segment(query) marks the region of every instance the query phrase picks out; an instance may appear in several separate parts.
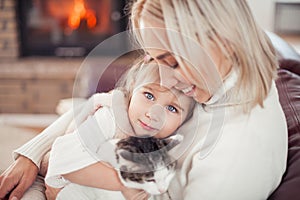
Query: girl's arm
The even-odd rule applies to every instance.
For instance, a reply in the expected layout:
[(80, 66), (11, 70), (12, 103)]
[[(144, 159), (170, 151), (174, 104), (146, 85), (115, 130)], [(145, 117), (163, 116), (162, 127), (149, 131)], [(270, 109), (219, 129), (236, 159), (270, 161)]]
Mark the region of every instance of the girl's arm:
[(91, 165), (71, 173), (65, 174), (62, 176), (66, 179), (74, 183), (103, 189), (117, 191), (121, 191), (124, 197), (129, 200), (134, 199), (140, 199), (138, 200), (148, 199), (148, 194), (142, 190), (132, 189), (134, 188), (128, 188), (123, 185), (120, 180), (116, 170), (108, 165), (104, 163), (100, 162), (98, 162)]
[(52, 144), (56, 138), (64, 134), (72, 120), (73, 120), (74, 113), (79, 112), (83, 107), (84, 109), (84, 105), (80, 105), (80, 106), (75, 109), (76, 110), (71, 110), (61, 116), (53, 123), (49, 126), (43, 131), (35, 137), (14, 151), (14, 158), (17, 159), (19, 155), (22, 155), (28, 158), (39, 167), (40, 167), (40, 163), (43, 157), (50, 149)]
[(110, 166), (106, 164), (101, 162), (98, 162), (91, 165), (76, 171), (66, 174), (62, 174), (63, 177), (71, 182), (92, 187), (95, 187), (104, 189), (108, 190), (121, 191), (124, 187), (122, 183), (121, 183), (117, 173), (115, 169)]

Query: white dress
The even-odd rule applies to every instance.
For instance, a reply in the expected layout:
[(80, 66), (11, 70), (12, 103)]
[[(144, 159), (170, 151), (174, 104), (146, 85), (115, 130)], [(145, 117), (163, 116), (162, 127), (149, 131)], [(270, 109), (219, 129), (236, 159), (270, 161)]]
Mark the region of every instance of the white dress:
[[(104, 161), (112, 166), (116, 166), (116, 161), (114, 151), (114, 145), (110, 142), (114, 137), (117, 130), (120, 132), (119, 127), (123, 123), (119, 121), (127, 119), (127, 111), (122, 113), (122, 110), (118, 108), (117, 113), (122, 119), (118, 119), (118, 123), (116, 125), (116, 114), (112, 108), (107, 106), (104, 106), (96, 111), (93, 115), (88, 117), (81, 125), (76, 128), (74, 132), (57, 138), (53, 144), (50, 153), (48, 171), (45, 179), (45, 183), (54, 188), (63, 188), (58, 194), (57, 199), (63, 200), (74, 199), (97, 199), (101, 200), (114, 199), (118, 199), (123, 200), (124, 198), (121, 192), (115, 191), (104, 190), (97, 188), (88, 187), (72, 183), (64, 179), (61, 175), (81, 169), (97, 162), (98, 161)], [(119, 107), (122, 102), (119, 102)], [(126, 127), (127, 131), (130, 129)]]

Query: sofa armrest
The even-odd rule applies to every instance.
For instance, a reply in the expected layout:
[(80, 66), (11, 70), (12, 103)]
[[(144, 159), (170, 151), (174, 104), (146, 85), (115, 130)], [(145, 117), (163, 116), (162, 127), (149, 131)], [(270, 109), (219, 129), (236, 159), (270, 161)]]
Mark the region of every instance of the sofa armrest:
[(286, 171), (279, 186), (270, 197), (268, 200), (295, 200), (299, 199), (300, 195), (300, 136), (300, 76), (289, 71), (284, 69), (279, 69), (278, 74), (278, 78), (276, 81), (276, 85), (278, 89), (279, 97), (280, 102), (287, 120), (288, 132), (288, 153), (287, 166)]
[(299, 199), (300, 195), (300, 123), (300, 55), (285, 41), (275, 34), (270, 32), (266, 32), (270, 39), (277, 53), (279, 64), (280, 69), (278, 69), (278, 77), (276, 81), (276, 85), (278, 90), (279, 98), (283, 110), (287, 121), (288, 133), (288, 151), (287, 166), (286, 171), (279, 186), (267, 200), (295, 200)]
[(300, 61), (300, 56), (294, 48), (284, 40), (280, 37), (274, 33), (266, 31), (266, 33), (271, 41), (273, 45), (276, 50), (277, 56), (278, 56), (278, 60), (282, 60), (283, 59)]

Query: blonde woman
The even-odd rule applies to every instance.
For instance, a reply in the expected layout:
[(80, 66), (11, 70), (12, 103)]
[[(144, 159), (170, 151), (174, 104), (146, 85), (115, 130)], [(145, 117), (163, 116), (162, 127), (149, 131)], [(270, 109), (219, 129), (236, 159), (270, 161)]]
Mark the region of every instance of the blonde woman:
[(152, 59), (161, 64), (161, 74), (162, 84), (179, 89), (196, 100), (200, 108), (198, 137), (185, 156), (181, 158), (182, 164), (178, 172), (178, 178), (170, 195), (175, 199), (267, 199), (279, 184), (286, 167), (287, 149), (287, 131), (284, 114), (280, 105), (276, 88), (274, 82), (277, 66), (274, 50), (267, 36), (256, 23), (247, 4), (246, 0), (202, 0), (186, 1), (168, 0), (164, 1), (154, 0), (141, 0), (134, 3), (131, 13), (131, 22), (133, 30), (138, 42)]
[[(269, 40), (261, 28), (257, 25), (245, 0), (137, 0), (132, 3), (131, 16), (131, 23), (132, 31), (138, 43), (144, 50), (147, 58), (160, 64), (161, 84), (168, 87), (173, 87), (184, 92), (188, 96), (192, 96), (197, 102), (192, 119), (193, 123), (187, 123), (179, 129), (192, 137), (185, 137), (186, 143), (184, 153), (180, 156), (177, 176), (172, 183), (169, 190), (170, 198), (190, 200), (197, 199), (252, 199), (267, 199), (279, 184), (286, 167), (287, 151), (287, 131), (285, 118), (279, 103), (277, 91), (274, 82), (277, 66), (274, 50)], [(34, 168), (31, 163), (27, 168), (21, 167), (21, 163), (30, 162), (22, 156), (7, 173), (15, 177), (15, 185), (22, 180), (16, 170), (21, 168), (22, 173), (28, 174), (28, 170)], [(136, 194), (136, 191), (127, 191), (123, 190), (123, 194), (129, 199)], [(13, 187), (6, 187), (7, 192)], [(104, 187), (99, 184), (97, 187)]]

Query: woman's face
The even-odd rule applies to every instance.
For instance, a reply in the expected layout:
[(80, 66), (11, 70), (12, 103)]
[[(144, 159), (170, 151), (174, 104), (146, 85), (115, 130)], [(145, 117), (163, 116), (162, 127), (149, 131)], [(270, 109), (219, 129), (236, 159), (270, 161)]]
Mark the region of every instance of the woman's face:
[(174, 133), (186, 118), (189, 112), (191, 111), (192, 99), (185, 96), (177, 91), (173, 92), (173, 91), (162, 87), (157, 84), (152, 84), (140, 87), (134, 90), (130, 101), (128, 113), (129, 119), (134, 130), (137, 135), (150, 135), (159, 138), (164, 138)]
[(191, 97), (197, 102), (199, 103), (203, 103), (207, 101), (211, 97), (210, 93), (206, 87), (205, 85), (201, 85), (198, 83), (193, 82), (193, 80), (184, 73), (182, 69), (178, 64), (175, 58), (170, 53), (159, 50), (150, 49), (146, 52), (159, 64), (159, 66), (161, 85), (165, 87), (170, 88), (174, 87), (174, 88), (183, 92), (186, 96)]
[[(166, 46), (171, 46), (165, 41), (169, 41), (166, 32), (163, 28), (162, 24), (157, 23), (152, 21), (150, 22), (146, 20), (142, 19), (140, 24), (141, 36), (143, 40), (143, 45), (150, 57), (151, 57), (159, 64), (160, 76), (162, 85), (168, 88), (172, 88), (173, 87), (183, 92), (186, 96), (193, 97), (198, 103), (203, 103), (209, 100), (211, 96), (211, 94), (205, 84), (198, 80), (204, 80), (199, 74), (199, 78), (192, 78), (191, 74), (195, 75), (192, 71), (188, 71), (188, 73), (184, 73), (182, 66), (179, 66), (176, 60), (173, 56), (171, 52), (166, 49)], [(216, 51), (212, 50), (208, 54), (213, 62), (217, 66), (220, 62), (220, 54)]]

